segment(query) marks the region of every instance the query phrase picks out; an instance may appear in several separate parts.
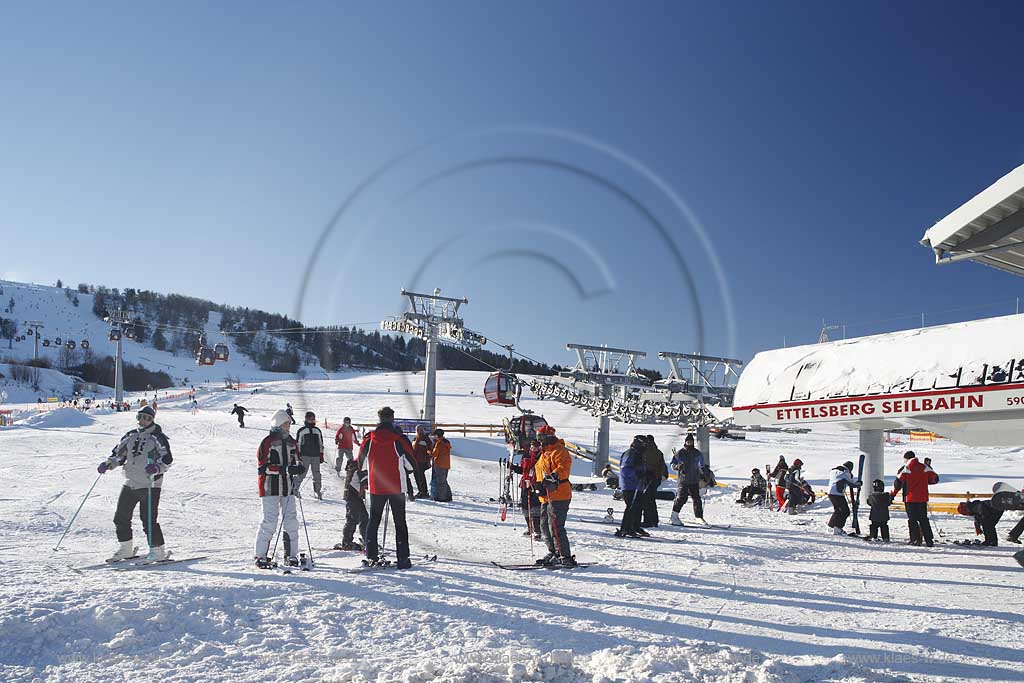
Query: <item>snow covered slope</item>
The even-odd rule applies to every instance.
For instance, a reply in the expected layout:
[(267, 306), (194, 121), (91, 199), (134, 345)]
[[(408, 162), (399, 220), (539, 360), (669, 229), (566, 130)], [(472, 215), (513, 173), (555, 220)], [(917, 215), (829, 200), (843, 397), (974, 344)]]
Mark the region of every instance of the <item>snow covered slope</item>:
[[(497, 459), (505, 454), (499, 439), (453, 437), (452, 504), (417, 501), (407, 506), (413, 556), (437, 553), (438, 563), (402, 572), (346, 573), (359, 558), (338, 552), (317, 553), (339, 541), (344, 518), (340, 478), (326, 474), (324, 501), (302, 501), (318, 570), (286, 577), (250, 567), (258, 515), (254, 452), (272, 412), (287, 403), (338, 424), (343, 416), (369, 422), (381, 405), (392, 405), (400, 417), (417, 414), (421, 377), (395, 373), (264, 385), (255, 397), (247, 392), (203, 392), (197, 416), (180, 403), (161, 404), (158, 418), (172, 442), (176, 460), (167, 477), (160, 517), (169, 546), (178, 557), (207, 556), (199, 561), (128, 572), (73, 569), (100, 561), (115, 548), (111, 518), (121, 482), (118, 471), (102, 476), (60, 551), (50, 552), (96, 476), (95, 466), (133, 423), (131, 415), (97, 413), (94, 423), (75, 428), (24, 426), (0, 430), (0, 471), (7, 486), (0, 498), (1, 550), (8, 580), (0, 583), (0, 678), (5, 681), (151, 681), (208, 683), (215, 681), (652, 681), (753, 682), (999, 681), (1024, 679), (1018, 640), (1024, 613), (1019, 590), (1024, 572), (1009, 557), (1014, 548), (966, 549), (944, 543), (932, 549), (906, 548), (904, 518), (893, 518), (894, 545), (882, 546), (825, 534), (823, 506), (795, 519), (734, 505), (735, 488), (713, 492), (707, 499), (707, 519), (734, 525), (729, 530), (657, 528), (658, 542), (617, 539), (598, 521), (607, 507), (622, 508), (606, 490), (575, 494), (567, 528), (577, 559), (598, 564), (571, 572), (506, 572), (489, 561), (524, 562), (543, 552), (524, 535), (520, 516), (500, 522), (496, 505)], [(782, 453), (803, 458), (812, 480), (822, 484), (830, 468), (856, 450), (856, 433), (814, 431), (811, 435), (750, 434), (747, 442), (713, 442), (712, 461), (720, 477), (732, 486)], [(1014, 449), (970, 449), (946, 443), (924, 447), (950, 489), (983, 488), (997, 478), (1021, 484), (1024, 454)], [(481, 373), (441, 372), (438, 379), (440, 421), (497, 422), (509, 412), (484, 404)], [(573, 408), (526, 399), (572, 440), (590, 443), (595, 421)], [(633, 428), (613, 423), (613, 448), (623, 449), (635, 431), (654, 433), (666, 454), (681, 438), (671, 427)], [(969, 520), (939, 515), (934, 520), (948, 538), (973, 536)], [(235, 401), (254, 411), (242, 430), (228, 413)], [(667, 520), (670, 503), (661, 503), (662, 520)]]

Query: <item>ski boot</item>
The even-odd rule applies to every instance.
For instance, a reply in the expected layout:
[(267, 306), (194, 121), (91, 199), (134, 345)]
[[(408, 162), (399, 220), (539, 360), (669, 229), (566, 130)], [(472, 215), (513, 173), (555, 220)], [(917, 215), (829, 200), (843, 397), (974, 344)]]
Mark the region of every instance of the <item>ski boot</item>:
[(121, 542), (119, 548), (116, 553), (105, 561), (109, 563), (114, 563), (123, 561), (137, 557), (137, 548), (133, 544), (132, 540)]
[(284, 564), (287, 567), (300, 567), (299, 559), (293, 556), (285, 557)]
[(672, 511), (670, 521), (673, 526), (683, 526), (683, 523), (680, 518), (678, 512)]
[(640, 528), (635, 531), (635, 533), (640, 537), (646, 538), (651, 536), (651, 534), (644, 529)]
[(546, 556), (536, 561), (536, 564), (541, 565), (548, 566), (552, 565), (556, 563), (558, 558), (557, 553), (549, 552)]
[(321, 501), (323, 500), (323, 495), (321, 491), (317, 491), (316, 494), (316, 498)]
[(578, 566), (578, 564), (575, 559), (575, 556), (571, 556), (566, 558), (559, 558), (558, 564), (564, 568), (574, 568)]
[(306, 553), (300, 553), (299, 560), (299, 566), (302, 571), (310, 571), (313, 567), (313, 563), (311, 558), (306, 555)]
[(149, 552), (145, 559), (148, 562), (160, 562), (169, 559), (171, 553), (166, 550), (164, 546), (160, 546), (156, 547), (151, 547)]
[(407, 569), (412, 568), (412, 564), (409, 558), (402, 558), (397, 561), (397, 569)]
[(614, 537), (622, 538), (626, 536), (626, 532), (625, 532), (621, 529), (617, 529), (614, 533)]
[(266, 557), (256, 557), (255, 560), (255, 566), (260, 569), (273, 569), (276, 567), (276, 563)]

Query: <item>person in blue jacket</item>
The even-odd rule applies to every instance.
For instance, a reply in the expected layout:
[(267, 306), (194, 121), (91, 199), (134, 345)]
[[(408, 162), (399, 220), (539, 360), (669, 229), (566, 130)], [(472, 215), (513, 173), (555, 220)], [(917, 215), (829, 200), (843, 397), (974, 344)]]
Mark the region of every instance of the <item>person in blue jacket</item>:
[(640, 497), (639, 492), (643, 490), (645, 470), (642, 456), (647, 447), (646, 438), (642, 435), (635, 435), (630, 447), (620, 456), (620, 464), (619, 483), (625, 505), (621, 526), (614, 534), (620, 537), (633, 537), (650, 536), (647, 532), (640, 527), (641, 512)]

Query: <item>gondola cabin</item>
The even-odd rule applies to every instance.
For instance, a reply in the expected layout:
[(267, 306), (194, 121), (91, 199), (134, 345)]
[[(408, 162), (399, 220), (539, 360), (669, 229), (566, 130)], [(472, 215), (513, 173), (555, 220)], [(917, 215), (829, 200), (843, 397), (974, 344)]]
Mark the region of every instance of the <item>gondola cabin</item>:
[(42, 343), (44, 347), (49, 347), (50, 345), (50, 340), (48, 339), (43, 339)]
[(73, 350), (75, 349), (77, 345), (75, 341), (73, 340), (67, 340), (66, 343), (66, 348), (69, 350)]
[(80, 347), (84, 350), (88, 350), (90, 347), (90, 343), (87, 339), (83, 339), (80, 344)]
[(485, 383), (484, 392), (485, 399), (489, 405), (509, 406), (516, 406), (519, 387), (518, 379), (512, 373), (501, 371), (490, 374)]
[(214, 349), (209, 347), (201, 347), (197, 354), (197, 365), (210, 366), (215, 365), (216, 357)]
[(57, 346), (61, 346), (62, 344), (62, 338), (58, 337), (56, 337), (53, 343)]
[(122, 340), (122, 333), (120, 329), (115, 329), (110, 330), (108, 337), (109, 340), (115, 342)]
[(214, 349), (215, 353), (215, 357), (217, 361), (227, 361), (229, 358), (229, 350), (228, 345), (221, 343), (215, 345)]
[(512, 446), (516, 452), (520, 452), (524, 451), (528, 448), (531, 441), (537, 438), (537, 433), (540, 428), (548, 424), (545, 418), (541, 416), (533, 414), (524, 414), (510, 419), (509, 422), (514, 440), (514, 444), (508, 438), (506, 434), (506, 441)]

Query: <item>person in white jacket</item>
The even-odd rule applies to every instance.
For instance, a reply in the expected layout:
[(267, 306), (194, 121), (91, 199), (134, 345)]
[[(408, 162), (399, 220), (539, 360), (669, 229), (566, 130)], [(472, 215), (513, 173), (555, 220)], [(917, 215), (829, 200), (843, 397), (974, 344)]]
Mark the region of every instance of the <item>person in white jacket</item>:
[(120, 547), (108, 562), (118, 562), (135, 557), (137, 549), (133, 542), (132, 517), (136, 506), (140, 507), (139, 513), (149, 544), (149, 553), (146, 559), (150, 561), (159, 561), (167, 559), (170, 553), (166, 551), (161, 527), (157, 521), (163, 477), (170, 467), (173, 459), (168, 439), (155, 422), (155, 413), (152, 407), (146, 405), (137, 412), (138, 428), (126, 433), (107, 459), (99, 464), (97, 471), (101, 474), (118, 467), (122, 468), (125, 480), (119, 496), (114, 519), (115, 528)]
[(853, 462), (848, 461), (833, 469), (830, 474), (828, 496), (833, 506), (833, 512), (827, 524), (832, 530), (834, 535), (847, 535), (843, 528), (851, 513), (846, 493), (848, 487), (856, 487), (860, 485), (852, 473)]

